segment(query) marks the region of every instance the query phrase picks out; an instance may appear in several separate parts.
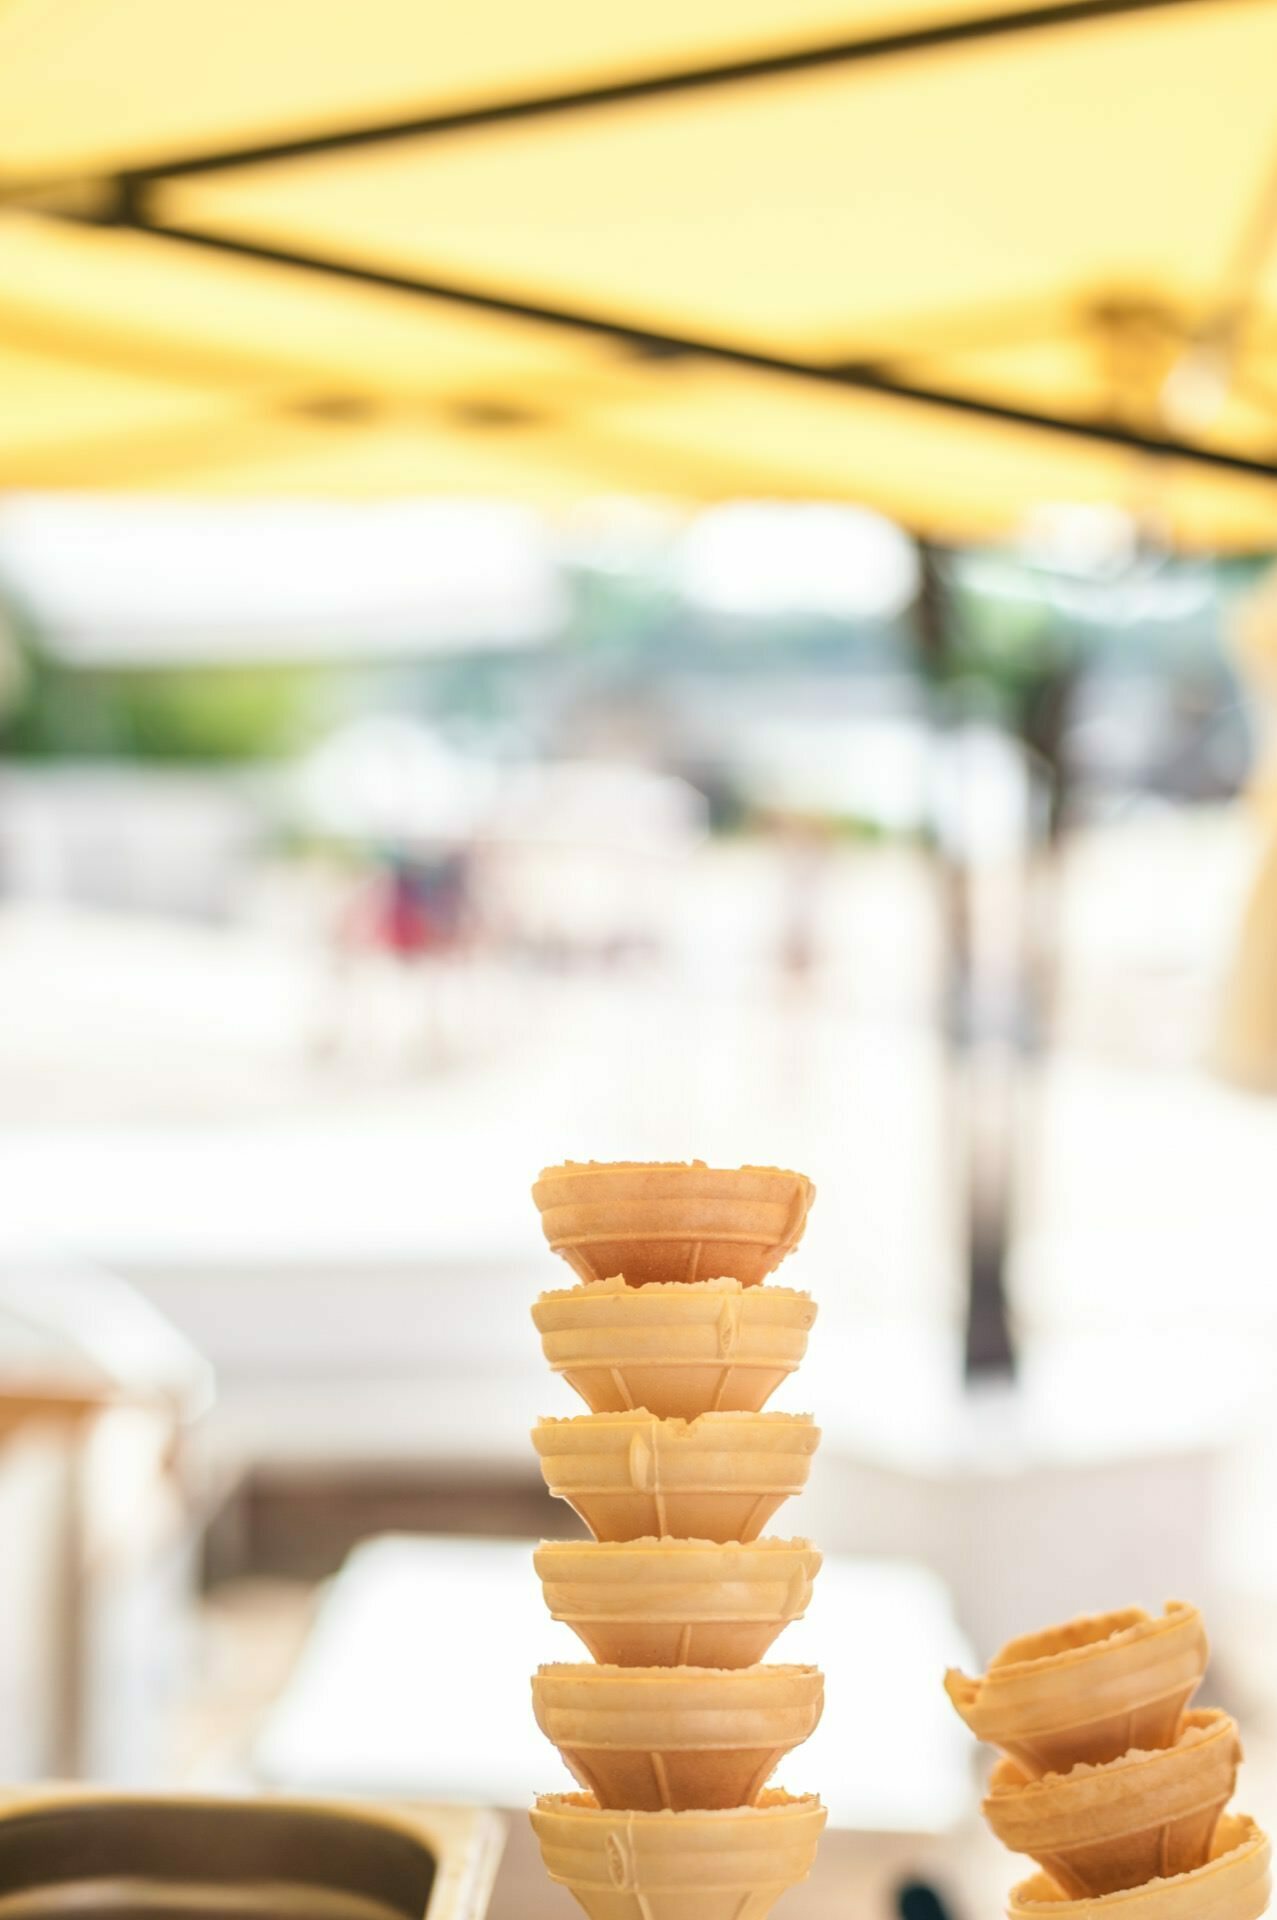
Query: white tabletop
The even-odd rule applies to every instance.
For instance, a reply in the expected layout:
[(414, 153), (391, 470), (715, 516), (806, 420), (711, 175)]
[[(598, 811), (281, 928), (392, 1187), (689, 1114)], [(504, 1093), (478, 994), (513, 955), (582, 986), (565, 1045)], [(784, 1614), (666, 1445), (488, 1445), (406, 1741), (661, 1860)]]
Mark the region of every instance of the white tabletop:
[[(548, 1619), (531, 1562), (532, 1543), (433, 1537), (385, 1537), (358, 1548), (329, 1590), (302, 1659), (256, 1745), (255, 1768), (270, 1784), (305, 1790), (410, 1795), (520, 1807), (535, 1794), (572, 1786), (557, 1753), (537, 1731), (530, 1706), (530, 1676), (539, 1662), (586, 1657), (571, 1630)], [(819, 1664), (826, 1672), (826, 1715), (815, 1737), (784, 1766), (784, 1784), (821, 1792), (835, 1825), (934, 1833), (951, 1827), (971, 1808), (971, 1743), (941, 1690), (943, 1669), (968, 1657), (941, 1583), (921, 1567), (833, 1556), (821, 1571), (811, 1612), (777, 1643), (775, 1658)]]

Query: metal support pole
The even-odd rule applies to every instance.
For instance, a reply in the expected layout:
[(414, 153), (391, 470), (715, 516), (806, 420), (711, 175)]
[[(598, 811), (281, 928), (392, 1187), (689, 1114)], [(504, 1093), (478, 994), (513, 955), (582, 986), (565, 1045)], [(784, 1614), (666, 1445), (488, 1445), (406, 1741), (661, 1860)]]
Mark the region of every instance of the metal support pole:
[[(960, 818), (953, 817), (952, 794), (938, 778), (933, 785), (932, 839), (941, 900), (943, 952), (942, 1022), (953, 1082), (954, 1150), (960, 1179), (966, 1289), (963, 1368), (968, 1381), (1014, 1375), (1015, 1362), (1006, 1291), (1006, 1270), (1010, 1231), (1015, 1063), (986, 1031), (972, 935), (972, 872)], [(919, 650), (930, 689), (932, 737), (937, 758), (944, 750), (949, 721), (946, 680), (952, 661), (952, 617), (939, 553), (926, 542), (920, 543), (921, 580), (915, 613)]]

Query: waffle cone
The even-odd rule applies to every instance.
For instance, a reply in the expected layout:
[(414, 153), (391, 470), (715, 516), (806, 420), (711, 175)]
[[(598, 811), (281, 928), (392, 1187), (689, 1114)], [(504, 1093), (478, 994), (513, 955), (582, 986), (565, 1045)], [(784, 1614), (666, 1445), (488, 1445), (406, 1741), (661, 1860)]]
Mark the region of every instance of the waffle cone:
[(1163, 1751), (1132, 1752), (1103, 1766), (1079, 1766), (1067, 1774), (1028, 1779), (1013, 1761), (1002, 1760), (995, 1769), (982, 1810), (994, 1834), (1011, 1851), (1028, 1855), (1072, 1898), (1086, 1898), (1189, 1872), (1204, 1865), (1210, 1858), (1216, 1827), (1234, 1789), (1241, 1750), (1236, 1724), (1226, 1713), (1203, 1711), (1188, 1714), (1177, 1742)]
[(743, 1288), (737, 1279), (719, 1279), (687, 1285), (655, 1283), (634, 1287), (619, 1276), (569, 1290), (544, 1294), (532, 1310), (547, 1361), (580, 1395), (594, 1412), (613, 1412), (644, 1408), (658, 1416), (691, 1419), (706, 1411), (759, 1411), (782, 1380), (801, 1363), (817, 1310), (807, 1295), (781, 1287)]
[(571, 1626), (595, 1661), (623, 1666), (742, 1668), (761, 1660), (783, 1628), (806, 1612), (822, 1557), (806, 1540), (759, 1540), (749, 1544), (649, 1538), (623, 1543), (543, 1542), (533, 1558), (551, 1616)]
[(631, 1540), (651, 1535), (723, 1541), (755, 1539), (786, 1497), (802, 1489), (820, 1436), (809, 1415), (710, 1412), (692, 1420), (662, 1419), (642, 1410), (623, 1414), (593, 1414), (539, 1421), (532, 1436), (550, 1492), (573, 1506), (599, 1541)]
[(944, 1682), (954, 1706), (978, 1738), (999, 1748), (1033, 1778), (1049, 1772), (1064, 1773), (1080, 1762), (1103, 1765), (1133, 1749), (1162, 1749), (1175, 1742), (1183, 1713), (1200, 1682), (1209, 1655), (1205, 1631), (1197, 1608), (1173, 1602), (1156, 1618), (1137, 1608), (1082, 1618), (1011, 1642), (994, 1657), (984, 1677), (974, 1680), (952, 1669)]
[(1209, 1862), (1189, 1873), (1151, 1880), (1141, 1885), (1089, 1898), (1071, 1899), (1048, 1875), (1040, 1874), (1013, 1889), (1008, 1909), (1009, 1920), (1260, 1920), (1268, 1909), (1271, 1886), (1271, 1858), (1268, 1838), (1245, 1815), (1225, 1816), (1219, 1823)]
[(818, 1799), (768, 1791), (754, 1807), (718, 1811), (650, 1812), (600, 1810), (590, 1794), (539, 1797), (531, 1817), (549, 1877), (569, 1889), (591, 1920), (764, 1920), (783, 1891), (808, 1877), (826, 1815)]
[(541, 1730), (558, 1749), (575, 1778), (593, 1793), (600, 1807), (646, 1811), (731, 1808), (752, 1805), (781, 1760), (816, 1729), (823, 1706), (823, 1676), (814, 1667), (775, 1665), (733, 1670), (557, 1664), (540, 1668), (532, 1683), (534, 1711)]
[(586, 1282), (621, 1274), (634, 1286), (655, 1282), (688, 1282), (729, 1274), (747, 1287), (760, 1283), (800, 1241), (815, 1190), (802, 1174), (774, 1168), (711, 1169), (702, 1163), (569, 1163), (544, 1170), (532, 1190), (548, 1243)]

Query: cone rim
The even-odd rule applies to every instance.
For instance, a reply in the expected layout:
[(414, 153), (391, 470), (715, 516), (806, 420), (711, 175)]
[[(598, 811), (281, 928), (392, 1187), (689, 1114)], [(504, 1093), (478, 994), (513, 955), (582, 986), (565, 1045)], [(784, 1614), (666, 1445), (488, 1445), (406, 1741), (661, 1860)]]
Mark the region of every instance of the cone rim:
[(796, 1169), (760, 1163), (742, 1163), (734, 1167), (717, 1166), (700, 1159), (679, 1160), (625, 1161), (569, 1160), (542, 1167), (537, 1176), (534, 1187), (557, 1176), (575, 1178), (614, 1174), (667, 1172), (672, 1173), (707, 1173), (714, 1176), (756, 1175), (761, 1174), (797, 1181), (815, 1192), (810, 1178)]
[(701, 1820), (727, 1824), (738, 1819), (774, 1818), (827, 1811), (817, 1794), (794, 1794), (780, 1787), (764, 1788), (753, 1805), (716, 1809), (660, 1809), (627, 1811), (600, 1807), (593, 1794), (585, 1790), (557, 1792), (535, 1795), (533, 1811), (549, 1818), (570, 1819), (580, 1818), (602, 1822), (624, 1819), (635, 1823), (658, 1822), (694, 1823)]
[[(816, 1452), (822, 1438), (813, 1413), (785, 1413), (763, 1409), (715, 1407), (688, 1419), (684, 1413), (653, 1413), (649, 1407), (618, 1407), (606, 1413), (542, 1413), (530, 1431), (532, 1444), (540, 1456), (543, 1443), (566, 1433), (598, 1436), (601, 1444), (624, 1442), (659, 1426), (664, 1444), (692, 1452), (715, 1452), (712, 1443), (731, 1434), (747, 1434), (764, 1423), (769, 1433), (793, 1435), (793, 1448), (759, 1448), (762, 1453), (794, 1452), (806, 1455)], [(731, 1452), (748, 1453), (747, 1447)]]
[(615, 1663), (562, 1661), (539, 1664), (535, 1675), (537, 1679), (567, 1677), (583, 1682), (597, 1680), (610, 1684), (710, 1684), (747, 1682), (752, 1677), (800, 1677), (823, 1683), (823, 1671), (813, 1663), (756, 1662), (741, 1669), (692, 1665), (672, 1667), (664, 1665), (625, 1666)]
[(534, 1558), (544, 1550), (583, 1551), (593, 1556), (604, 1554), (638, 1553), (666, 1555), (672, 1549), (684, 1549), (698, 1554), (721, 1553), (734, 1554), (751, 1553), (759, 1550), (821, 1556), (821, 1550), (805, 1535), (784, 1539), (778, 1536), (764, 1536), (749, 1542), (718, 1542), (702, 1536), (645, 1535), (627, 1541), (567, 1540), (540, 1540), (534, 1550)]
[(691, 1281), (661, 1281), (629, 1282), (622, 1272), (608, 1277), (584, 1281), (572, 1287), (545, 1290), (537, 1296), (534, 1305), (555, 1301), (666, 1296), (671, 1300), (696, 1298), (714, 1294), (740, 1296), (746, 1299), (789, 1300), (812, 1304), (810, 1291), (768, 1282), (749, 1286), (733, 1276), (725, 1275)]
[[(1078, 1615), (1072, 1619), (1011, 1640), (991, 1658), (982, 1677), (1013, 1678), (1050, 1668), (1056, 1670), (1081, 1664), (1188, 1624), (1193, 1617), (1200, 1619), (1200, 1611), (1193, 1603), (1170, 1600), (1165, 1603), (1161, 1614), (1151, 1614), (1140, 1608), (1125, 1608), (1094, 1615)], [(1107, 1633), (1097, 1634), (1074, 1645), (1061, 1647), (1025, 1658), (1010, 1659), (1005, 1657), (1014, 1649), (1040, 1643), (1068, 1633), (1070, 1629), (1100, 1624), (1124, 1620), (1125, 1625), (1114, 1625)]]
[(691, 1438), (695, 1429), (703, 1427), (707, 1433), (734, 1423), (738, 1427), (743, 1423), (768, 1423), (774, 1427), (790, 1426), (796, 1430), (815, 1430), (815, 1419), (812, 1413), (775, 1410), (707, 1410), (689, 1419), (683, 1416), (659, 1416), (644, 1407), (616, 1411), (588, 1412), (569, 1415), (544, 1415), (538, 1417), (532, 1434), (546, 1428), (574, 1428), (594, 1431), (617, 1430), (631, 1423), (657, 1424), (675, 1439)]

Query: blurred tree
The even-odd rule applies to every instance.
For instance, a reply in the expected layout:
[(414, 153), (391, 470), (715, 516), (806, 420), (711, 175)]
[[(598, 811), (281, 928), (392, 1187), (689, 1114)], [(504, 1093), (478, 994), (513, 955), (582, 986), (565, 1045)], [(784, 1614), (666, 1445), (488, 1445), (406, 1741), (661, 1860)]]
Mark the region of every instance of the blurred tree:
[(53, 659), (32, 644), (22, 655), (24, 670), (16, 698), (0, 714), (0, 749), (21, 757), (119, 757), (142, 760), (230, 763), (268, 758), (302, 745), (317, 732), (325, 677), (322, 670), (306, 667), (81, 668)]

